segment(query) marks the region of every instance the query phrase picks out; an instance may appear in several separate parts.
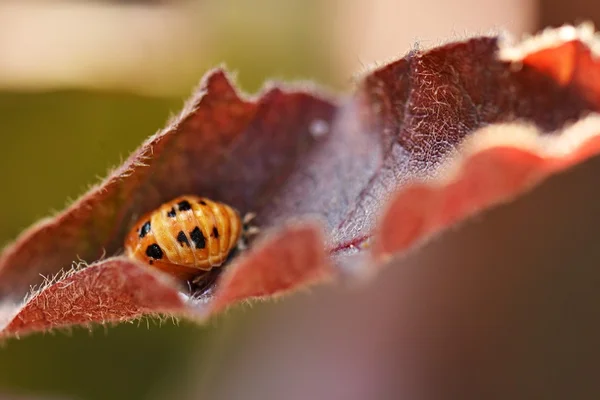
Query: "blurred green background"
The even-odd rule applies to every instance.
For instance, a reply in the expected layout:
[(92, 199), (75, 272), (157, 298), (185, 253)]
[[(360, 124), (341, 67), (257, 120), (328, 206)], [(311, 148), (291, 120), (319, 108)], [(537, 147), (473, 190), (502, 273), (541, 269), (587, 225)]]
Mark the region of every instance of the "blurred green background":
[(33, 394), (72, 398), (107, 399), (125, 399), (148, 398), (154, 396), (185, 372), (187, 365), (187, 357), (201, 345), (211, 340), (207, 330), (188, 325), (175, 326), (172, 322), (164, 323), (160, 328), (153, 322), (146, 329), (146, 320), (116, 327), (96, 328), (92, 332), (78, 328), (69, 333), (59, 332), (49, 335), (36, 335), (20, 340), (9, 340), (0, 350), (0, 384), (5, 393)]
[[(161, 128), (170, 115), (177, 112), (206, 69), (225, 63), (236, 75), (240, 88), (252, 93), (262, 86), (264, 79), (309, 79), (334, 88), (349, 89), (352, 74), (377, 61), (402, 55), (417, 38), (439, 40), (463, 29), (484, 30), (500, 25), (518, 33), (535, 28), (535, 2), (508, 1), (502, 16), (493, 9), (475, 11), (468, 2), (437, 2), (469, 20), (455, 19), (444, 11), (433, 17), (409, 2), (388, 0), (366, 1), (232, 1), (38, 1), (7, 1), (0, 4), (0, 178), (3, 184), (0, 199), (0, 244), (7, 244), (35, 220), (62, 209), (69, 200), (75, 199), (135, 149), (144, 138)], [(223, 332), (221, 319), (206, 326), (162, 324), (125, 324), (115, 327), (82, 329), (10, 340), (0, 345), (0, 399), (4, 393), (64, 396), (64, 398), (103, 399), (163, 398), (189, 368), (191, 355), (210, 348)], [(231, 326), (243, 313), (231, 313), (225, 318)]]
[[(150, 98), (128, 94), (104, 93), (84, 91), (56, 91), (40, 93), (0, 93), (1, 142), (4, 152), (0, 165), (5, 195), (0, 198), (0, 241), (7, 242), (38, 218), (48, 215), (50, 210), (61, 210), (69, 198), (76, 198), (91, 183), (97, 182), (96, 176), (102, 176), (145, 137), (161, 127), (171, 110), (175, 111), (182, 104), (180, 99)], [(143, 398), (157, 383), (177, 372), (191, 342), (205, 336), (205, 330), (192, 326), (176, 327), (169, 323), (162, 328), (140, 329), (135, 325), (123, 325), (116, 328), (95, 329), (93, 335), (84, 329), (76, 329), (70, 334), (36, 335), (20, 340), (10, 340), (0, 347), (0, 392), (76, 395), (72, 398), (119, 399)]]

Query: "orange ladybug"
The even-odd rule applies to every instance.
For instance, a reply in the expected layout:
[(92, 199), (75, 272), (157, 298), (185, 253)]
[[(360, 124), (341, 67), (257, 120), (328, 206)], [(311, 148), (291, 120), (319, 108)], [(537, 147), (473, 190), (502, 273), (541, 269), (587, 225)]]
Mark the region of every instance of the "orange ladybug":
[(141, 217), (128, 234), (125, 241), (125, 252), (128, 257), (141, 261), (183, 280), (191, 280), (195, 282), (214, 267), (221, 266), (236, 247), (242, 247), (249, 232), (254, 234), (257, 228), (248, 228), (247, 224), (253, 215), (248, 215), (243, 221), (236, 210), (225, 204), (194, 195), (185, 195), (172, 200)]

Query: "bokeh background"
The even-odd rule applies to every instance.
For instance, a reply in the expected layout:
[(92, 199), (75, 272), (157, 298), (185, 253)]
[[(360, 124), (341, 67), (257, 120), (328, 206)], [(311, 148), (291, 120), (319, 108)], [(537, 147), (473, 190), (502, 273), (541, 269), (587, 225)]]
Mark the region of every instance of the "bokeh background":
[[(18, 233), (36, 220), (64, 207), (126, 157), (144, 138), (161, 128), (168, 117), (178, 110), (206, 70), (222, 63), (235, 72), (241, 89), (254, 93), (266, 79), (311, 80), (341, 92), (351, 92), (354, 80), (371, 67), (401, 56), (415, 46), (428, 47), (456, 38), (505, 29), (518, 36), (547, 26), (591, 20), (600, 23), (600, 6), (586, 0), (571, 0), (567, 5), (557, 0), (456, 1), (426, 0), (418, 2), (386, 0), (225, 1), (213, 0), (179, 1), (4, 0), (0, 5), (0, 178), (2, 185), (0, 200), (0, 244), (10, 243)], [(243, 337), (245, 325), (259, 322), (260, 307), (250, 312), (242, 307), (201, 327), (185, 323), (143, 321), (112, 327), (100, 327), (27, 337), (0, 343), (0, 396), (8, 394), (87, 399), (167, 398), (202, 363), (209, 371), (221, 342)]]

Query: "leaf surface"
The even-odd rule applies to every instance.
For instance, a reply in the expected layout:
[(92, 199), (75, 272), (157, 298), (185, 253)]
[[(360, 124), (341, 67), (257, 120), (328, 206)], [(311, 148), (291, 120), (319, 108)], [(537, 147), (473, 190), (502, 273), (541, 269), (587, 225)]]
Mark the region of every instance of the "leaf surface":
[[(253, 99), (238, 93), (224, 70), (210, 71), (182, 111), (164, 129), (147, 139), (121, 166), (65, 210), (29, 228), (0, 254), (0, 330), (7, 336), (73, 325), (126, 320), (144, 315), (167, 314), (201, 320), (239, 301), (280, 295), (306, 285), (333, 280), (341, 273), (360, 275), (445, 228), (498, 203), (511, 200), (551, 176), (599, 154), (600, 119), (592, 114), (600, 108), (599, 67), (592, 54), (593, 34), (585, 27), (551, 30), (514, 46), (497, 37), (477, 37), (427, 50), (417, 50), (362, 77), (353, 96), (335, 98), (313, 88), (270, 85)], [(139, 216), (181, 194), (197, 194), (230, 204), (242, 213), (255, 212), (261, 233), (250, 250), (223, 267), (208, 290), (186, 297), (187, 288), (166, 276), (122, 256), (123, 238)], [(355, 268), (343, 269), (342, 255)]]

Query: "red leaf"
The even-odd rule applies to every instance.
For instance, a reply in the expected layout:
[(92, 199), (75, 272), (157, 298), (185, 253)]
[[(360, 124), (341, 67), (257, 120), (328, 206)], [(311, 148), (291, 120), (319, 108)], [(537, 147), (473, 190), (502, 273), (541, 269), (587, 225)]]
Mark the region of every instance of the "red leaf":
[[(492, 204), (509, 199), (549, 175), (597, 153), (595, 118), (585, 130), (587, 136), (571, 148), (575, 133), (547, 140), (540, 137), (599, 109), (597, 84), (585, 79), (600, 73), (591, 53), (587, 29), (562, 28), (516, 47), (498, 46), (498, 38), (482, 37), (410, 54), (369, 74), (360, 84), (356, 94), (342, 106), (308, 91), (272, 87), (253, 100), (240, 98), (222, 70), (211, 71), (183, 111), (164, 130), (149, 138), (122, 166), (63, 212), (29, 229), (0, 255), (0, 326), (8, 326), (5, 335), (79, 323), (116, 321), (145, 314), (166, 313), (202, 318), (242, 299), (273, 295), (334, 276), (323, 250), (327, 246), (336, 255), (361, 249), (372, 234), (381, 209), (399, 187), (415, 179), (448, 177), (445, 167), (467, 136), (472, 145), (453, 187), (439, 189), (440, 183), (410, 186), (408, 202), (401, 193), (382, 222), (376, 255), (394, 253), (438, 230)], [(255, 212), (263, 234), (285, 225), (289, 226), (224, 268), (226, 273), (200, 300), (184, 303), (179, 293), (182, 288), (159, 275), (121, 257), (124, 236), (140, 215), (181, 194), (197, 194), (230, 204), (242, 213)], [(491, 136), (474, 132), (487, 125), (524, 119), (540, 131), (531, 137), (503, 130)], [(55, 276), (81, 258), (93, 265), (59, 279), (23, 303), (31, 285), (41, 284), (40, 276)], [(312, 224), (287, 225), (289, 219), (316, 214), (326, 223), (326, 243)], [(359, 263), (369, 257), (348, 260), (362, 272), (374, 266)], [(114, 299), (105, 298), (107, 287), (114, 287)], [(100, 287), (94, 276), (104, 277)]]
[[(362, 118), (363, 129), (378, 137), (381, 155), (367, 185), (363, 186), (354, 206), (348, 208), (348, 212), (335, 235), (338, 249), (356, 246), (368, 238), (374, 227), (378, 209), (400, 185), (416, 178), (428, 178), (435, 175), (441, 161), (469, 135), (490, 124), (523, 120), (535, 125), (544, 133), (561, 129), (565, 123), (575, 121), (590, 112), (600, 110), (599, 92), (589, 80), (583, 79), (591, 68), (600, 75), (597, 63), (591, 57), (589, 34), (586, 28), (565, 28), (546, 32), (541, 39), (532, 39), (515, 48), (499, 43), (496, 37), (481, 37), (432, 49), (428, 51), (414, 51), (404, 58), (374, 71), (364, 78), (355, 100), (366, 113)], [(564, 69), (563, 65), (572, 66), (572, 80), (556, 80), (557, 72)], [(566, 51), (574, 48), (578, 51)]]
[(39, 274), (50, 275), (70, 266), (78, 257), (91, 262), (106, 254), (113, 255), (121, 249), (124, 235), (138, 216), (183, 193), (197, 193), (226, 202), (242, 212), (257, 211), (266, 199), (268, 188), (274, 186), (289, 167), (316, 142), (310, 131), (311, 124), (330, 120), (335, 109), (332, 104), (305, 92), (285, 92), (281, 89), (274, 88), (266, 92), (255, 103), (240, 99), (221, 70), (207, 74), (198, 92), (186, 106), (180, 116), (161, 132), (151, 137), (120, 167), (99, 186), (93, 189), (62, 213), (29, 229), (0, 256), (0, 297), (22, 296), (30, 285), (39, 281)]
[(584, 25), (577, 27), (565, 26), (557, 30), (550, 29), (518, 46), (506, 46), (501, 49), (500, 55), (503, 59), (518, 63), (533, 69), (549, 77), (558, 84), (583, 97), (597, 110), (600, 104), (600, 63), (594, 55), (591, 49), (595, 46), (594, 28), (590, 25)]
[[(102, 183), (57, 216), (43, 221), (28, 230), (0, 255), (0, 294), (3, 316), (0, 322), (8, 324), (12, 316), (18, 314), (22, 300), (30, 291), (30, 287), (41, 283), (40, 275), (53, 276), (69, 268), (77, 259), (92, 262), (105, 255), (118, 255), (122, 250), (124, 236), (138, 216), (181, 193), (196, 193), (228, 203), (243, 213), (256, 211), (261, 228), (266, 232), (272, 223), (261, 211), (271, 209), (273, 193), (302, 157), (318, 143), (331, 121), (336, 108), (331, 102), (307, 91), (273, 87), (252, 101), (241, 99), (231, 85), (224, 72), (217, 70), (208, 74), (197, 93), (185, 107), (181, 114), (162, 131), (148, 139), (131, 157)], [(64, 307), (82, 310), (63, 320), (47, 317), (46, 324), (34, 322), (40, 319), (31, 312), (50, 296), (55, 303), (73, 297), (58, 297), (62, 289), (58, 282), (47, 287), (30, 301), (18, 316), (11, 328), (12, 333), (75, 323), (114, 320), (173, 309), (173, 303), (128, 304), (120, 299), (128, 294), (115, 291), (114, 309), (109, 315), (103, 306), (94, 306), (92, 301), (67, 303)], [(124, 288), (129, 290), (135, 287), (146, 292), (132, 297), (150, 299), (167, 297), (174, 298), (180, 288), (173, 284), (165, 286), (145, 285), (142, 274), (137, 276), (140, 281)], [(76, 288), (93, 294), (97, 292), (88, 276), (93, 270), (85, 269), (69, 277), (77, 283)], [(92, 266), (101, 269), (122, 265), (135, 269), (134, 264), (121, 258), (110, 258)], [(121, 276), (108, 274), (106, 278), (119, 280)], [(56, 306), (54, 310), (65, 310)]]
[(270, 296), (278, 294), (307, 284), (324, 281), (332, 276), (333, 270), (323, 248), (324, 239), (316, 227), (309, 225), (305, 226), (290, 227), (282, 234), (275, 236), (268, 242), (253, 251), (250, 256), (240, 260), (235, 267), (228, 270), (220, 281), (210, 308), (210, 313), (215, 313), (240, 300)]
[(163, 274), (140, 265), (124, 257), (114, 257), (58, 278), (38, 289), (20, 306), (15, 306), (16, 315), (0, 315), (0, 336), (25, 334), (34, 331), (42, 331), (65, 326), (124, 321), (149, 314), (161, 314), (180, 315), (199, 320), (223, 309), (239, 300), (268, 296), (327, 279), (332, 273), (323, 245), (323, 239), (319, 229), (313, 225), (292, 225), (268, 238), (244, 256), (238, 263), (228, 270), (212, 295), (189, 299), (181, 293), (177, 284)]
[(600, 117), (593, 116), (568, 129), (559, 136), (545, 137), (528, 127), (514, 125), (498, 126), (485, 129), (476, 135), (466, 147), (467, 154), (448, 169), (457, 171), (448, 181), (414, 184), (403, 188), (390, 203), (382, 218), (374, 250), (375, 256), (386, 258), (397, 252), (407, 249), (417, 241), (424, 239), (442, 228), (447, 227), (492, 205), (512, 199), (553, 174), (570, 167), (600, 153)]
[(19, 334), (78, 324), (99, 323), (128, 320), (145, 314), (170, 313), (181, 313), (186, 305), (181, 296), (173, 287), (172, 283), (167, 281), (163, 275), (139, 266), (124, 258), (119, 257), (106, 260), (59, 278), (57, 282), (46, 285), (36, 291), (18, 312), (16, 316), (12, 317), (2, 332), (2, 335)]

